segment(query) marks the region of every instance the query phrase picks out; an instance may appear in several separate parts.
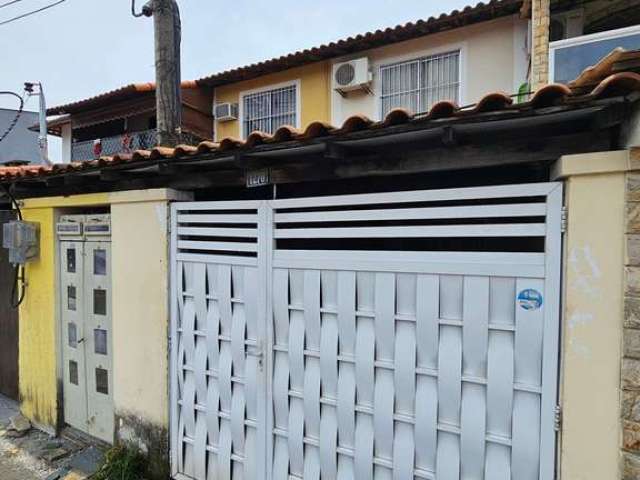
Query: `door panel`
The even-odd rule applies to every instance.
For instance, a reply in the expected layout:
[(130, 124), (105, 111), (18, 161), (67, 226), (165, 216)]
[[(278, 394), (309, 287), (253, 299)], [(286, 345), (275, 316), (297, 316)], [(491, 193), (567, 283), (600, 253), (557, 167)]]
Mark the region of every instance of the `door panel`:
[(65, 421), (70, 425), (83, 431), (87, 430), (87, 394), (85, 352), (88, 333), (84, 322), (85, 306), (83, 289), (84, 281), (84, 242), (68, 241), (59, 242), (61, 264), (60, 287), (60, 299), (62, 326), (64, 390), (64, 411)]
[(85, 249), (84, 277), (85, 297), (85, 348), (87, 391), (87, 432), (91, 435), (112, 443), (114, 432), (113, 394), (112, 349), (111, 283), (111, 248), (109, 242), (86, 241), (84, 245)]

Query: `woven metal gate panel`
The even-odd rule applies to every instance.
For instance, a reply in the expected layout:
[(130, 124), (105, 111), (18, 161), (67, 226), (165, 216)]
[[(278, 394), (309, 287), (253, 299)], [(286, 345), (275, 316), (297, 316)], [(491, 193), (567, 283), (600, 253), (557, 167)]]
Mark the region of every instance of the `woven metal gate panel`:
[[(557, 184), (528, 185), (253, 202), (178, 204), (174, 210), (176, 288), (175, 354), (172, 449), (175, 478), (318, 479), (553, 479), (555, 452), (554, 409), (556, 404), (561, 186)], [(231, 293), (221, 293), (219, 285), (231, 285)], [(241, 205), (251, 207), (250, 213), (240, 212)]]

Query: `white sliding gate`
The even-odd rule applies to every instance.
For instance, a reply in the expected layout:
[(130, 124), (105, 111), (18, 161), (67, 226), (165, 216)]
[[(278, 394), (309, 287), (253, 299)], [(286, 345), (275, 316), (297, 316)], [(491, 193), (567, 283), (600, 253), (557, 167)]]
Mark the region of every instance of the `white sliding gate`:
[(176, 203), (172, 210), (172, 283), (171, 436), (172, 470), (175, 478), (204, 480), (245, 479), (478, 479), (553, 480), (556, 445), (554, 423), (557, 390), (561, 236), (561, 184), (535, 184), (262, 201)]

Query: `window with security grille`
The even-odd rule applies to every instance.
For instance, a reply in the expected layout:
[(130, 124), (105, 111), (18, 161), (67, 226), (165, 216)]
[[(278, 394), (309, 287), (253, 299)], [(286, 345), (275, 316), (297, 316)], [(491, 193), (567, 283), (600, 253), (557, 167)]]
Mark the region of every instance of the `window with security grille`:
[(383, 119), (393, 108), (405, 108), (414, 113), (427, 112), (437, 101), (448, 100), (458, 102), (460, 97), (460, 50), (447, 53), (429, 56), (422, 58), (405, 62), (382, 66), (380, 70), (381, 86), (381, 113)]
[(244, 138), (254, 131), (259, 131), (272, 134), (280, 127), (284, 125), (296, 126), (297, 122), (297, 85), (291, 85), (284, 87), (250, 94), (243, 96), (243, 110), (242, 114), (243, 134)]

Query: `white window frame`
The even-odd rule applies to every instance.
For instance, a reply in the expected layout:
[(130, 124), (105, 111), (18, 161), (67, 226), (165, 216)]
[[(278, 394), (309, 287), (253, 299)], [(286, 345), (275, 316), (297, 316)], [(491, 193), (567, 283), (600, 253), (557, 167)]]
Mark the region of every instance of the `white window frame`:
[(439, 46), (438, 48), (423, 50), (406, 54), (382, 59), (374, 64), (375, 77), (374, 78), (374, 90), (376, 99), (376, 103), (375, 107), (378, 120), (383, 120), (382, 115), (382, 80), (381, 69), (388, 66), (396, 64), (419, 60), (426, 57), (441, 55), (457, 51), (459, 52), (459, 96), (458, 103), (465, 106), (467, 99), (467, 53), (468, 47), (467, 42), (458, 42)]
[(608, 39), (617, 38), (640, 34), (640, 25), (635, 25), (633, 26), (612, 30), (574, 37), (549, 43), (549, 81), (553, 83), (555, 76), (555, 68), (554, 57), (556, 50), (563, 48), (591, 43), (594, 42)]
[(239, 95), (239, 113), (238, 117), (239, 123), (239, 137), (244, 140), (246, 136), (244, 132), (244, 123), (245, 119), (244, 104), (244, 97), (258, 93), (262, 93), (273, 90), (292, 86), (296, 86), (296, 93), (295, 97), (296, 105), (296, 109), (295, 113), (296, 117), (296, 125), (292, 125), (296, 128), (300, 128), (301, 122), (301, 79), (296, 79), (294, 80), (275, 84), (271, 84), (263, 87), (241, 91)]

